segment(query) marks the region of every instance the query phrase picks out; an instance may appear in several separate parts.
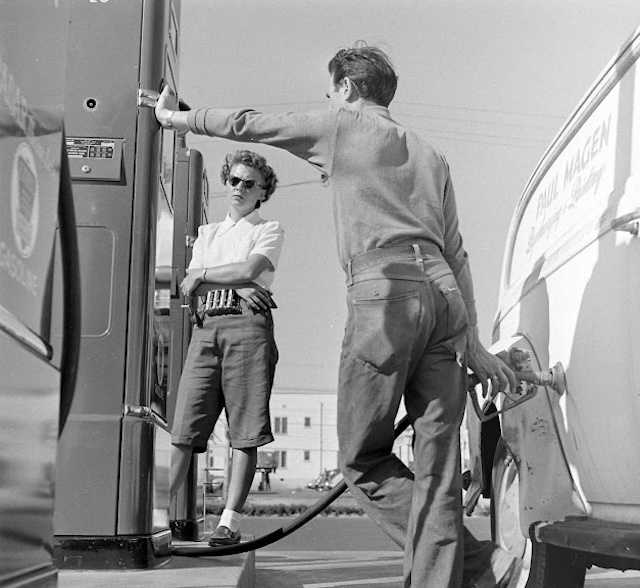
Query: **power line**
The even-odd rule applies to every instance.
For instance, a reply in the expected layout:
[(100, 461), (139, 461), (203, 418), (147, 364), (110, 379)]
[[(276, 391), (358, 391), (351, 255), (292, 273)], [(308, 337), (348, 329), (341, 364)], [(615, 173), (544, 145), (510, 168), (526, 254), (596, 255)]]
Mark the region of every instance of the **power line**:
[(556, 127), (552, 127), (534, 126), (526, 124), (481, 121), (477, 119), (470, 119), (450, 117), (445, 117), (434, 115), (417, 114), (402, 112), (394, 112), (395, 116), (411, 117), (416, 118), (428, 118), (442, 121), (461, 122), (489, 125), (495, 125), (519, 128), (545, 130), (553, 131), (558, 129)]
[(450, 137), (444, 136), (430, 135), (423, 138), (430, 140), (435, 139), (478, 144), (485, 145), (489, 145), (509, 147), (514, 147), (539, 150), (539, 147), (533, 145), (529, 145), (514, 143), (509, 143), (494, 141), (483, 141), (475, 139), (459, 137)]
[[(525, 137), (516, 137), (497, 134), (481, 133), (469, 131), (459, 131), (447, 129), (427, 128), (410, 126), (411, 130), (424, 138), (431, 139), (440, 139), (452, 141), (464, 141), (470, 143), (501, 146), (511, 146), (532, 149), (538, 149), (537, 145), (547, 145), (550, 140)], [(462, 122), (484, 124), (496, 124), (500, 126), (518, 128), (527, 128), (552, 131), (551, 127), (532, 126), (518, 123), (492, 123), (465, 118), (447, 117), (439, 117), (435, 115), (413, 114), (398, 111), (394, 116), (424, 118), (438, 120), (444, 120), (452, 122)], [(403, 104), (421, 104), (425, 106), (434, 106), (459, 110), (490, 112), (498, 114), (518, 114), (526, 116), (534, 116), (548, 118), (562, 118), (544, 115), (499, 111), (494, 111), (487, 109), (479, 109), (451, 106), (442, 106), (424, 103), (399, 103)], [(319, 180), (280, 185), (279, 188), (286, 188), (306, 184), (323, 183)], [(189, 146), (209, 143), (211, 137), (206, 139), (189, 141)], [(219, 192), (209, 196), (214, 198), (223, 197), (225, 193)], [(487, 141), (479, 139), (492, 139)]]
[(446, 129), (424, 128), (415, 128), (414, 131), (418, 131), (432, 133), (442, 133), (454, 135), (480, 137), (490, 139), (496, 139), (520, 141), (535, 143), (549, 144), (549, 141), (545, 139), (540, 139), (521, 137), (516, 137), (500, 135), (495, 135), (484, 133), (477, 133), (469, 131), (457, 131)]
[(540, 114), (517, 111), (497, 110), (493, 109), (446, 105), (420, 102), (399, 101), (394, 103), (397, 104), (434, 108), (441, 108), (455, 110), (471, 111), (480, 112), (484, 112), (502, 115), (513, 115), (534, 117), (558, 120), (566, 120), (564, 116)]
[[(408, 101), (394, 101), (389, 108), (394, 112), (394, 107), (400, 105), (415, 106), (429, 108), (435, 108), (473, 112), (480, 112), (500, 115), (521, 116), (543, 118), (561, 121), (565, 120), (565, 116), (543, 114), (518, 111), (500, 110), (467, 106), (455, 106), (442, 104)], [(216, 105), (215, 109), (229, 109), (233, 110), (247, 108), (255, 109), (264, 107), (289, 106), (327, 105), (327, 99), (322, 100), (310, 100), (275, 102), (271, 102), (244, 104)]]

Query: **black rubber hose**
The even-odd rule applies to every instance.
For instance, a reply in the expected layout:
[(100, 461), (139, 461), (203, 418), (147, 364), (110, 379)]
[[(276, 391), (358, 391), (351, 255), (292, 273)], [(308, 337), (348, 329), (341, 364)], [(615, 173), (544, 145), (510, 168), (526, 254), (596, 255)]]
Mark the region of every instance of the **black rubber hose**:
[[(231, 555), (255, 550), (271, 544), (291, 534), (317, 515), (347, 490), (346, 482), (342, 479), (335, 487), (319, 500), (304, 511), (289, 524), (275, 530), (270, 533), (249, 541), (227, 546), (220, 546), (212, 547), (206, 544), (193, 543), (188, 545), (172, 546), (172, 554), (177, 556), (196, 557)], [(405, 416), (395, 425), (394, 434), (396, 439), (409, 425), (409, 416)], [(475, 374), (470, 374), (468, 381), (468, 389), (472, 390), (480, 381)]]
[[(172, 554), (190, 557), (228, 555), (243, 553), (264, 547), (289, 535), (305, 524), (317, 515), (347, 490), (346, 482), (342, 479), (338, 484), (319, 500), (304, 511), (289, 524), (277, 529), (272, 532), (252, 540), (234, 545), (212, 547), (205, 544), (200, 545), (196, 543), (191, 545), (177, 546), (172, 546)], [(406, 415), (396, 425), (394, 431), (396, 438), (409, 426), (409, 419)]]

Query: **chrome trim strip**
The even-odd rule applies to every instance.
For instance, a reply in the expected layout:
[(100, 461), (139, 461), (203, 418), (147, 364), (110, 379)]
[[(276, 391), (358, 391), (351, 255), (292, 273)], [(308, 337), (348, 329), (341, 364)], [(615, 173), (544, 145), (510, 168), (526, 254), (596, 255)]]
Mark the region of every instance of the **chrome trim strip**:
[(123, 417), (138, 418), (144, 420), (150, 420), (162, 428), (167, 429), (168, 423), (154, 412), (150, 407), (146, 406), (127, 405), (124, 406), (124, 410)]
[(52, 350), (49, 344), (43, 340), (22, 323), (19, 319), (3, 306), (0, 303), (0, 330), (4, 331), (10, 336), (18, 340), (33, 351), (47, 360), (51, 359), (52, 355)]

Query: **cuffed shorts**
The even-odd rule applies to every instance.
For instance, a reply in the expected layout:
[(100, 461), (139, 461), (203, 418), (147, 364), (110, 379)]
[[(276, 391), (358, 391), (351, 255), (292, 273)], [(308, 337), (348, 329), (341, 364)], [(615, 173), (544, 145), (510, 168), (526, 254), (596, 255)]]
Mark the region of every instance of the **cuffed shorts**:
[(273, 332), (273, 323), (270, 311), (255, 313), (244, 308), (241, 315), (204, 316), (203, 326), (194, 328), (178, 391), (172, 434), (172, 444), (191, 447), (195, 453), (206, 452), (207, 442), (223, 408), (226, 412), (229, 426), (230, 445), (234, 448), (248, 448), (261, 446), (273, 441), (270, 419), (269, 403), (278, 355)]

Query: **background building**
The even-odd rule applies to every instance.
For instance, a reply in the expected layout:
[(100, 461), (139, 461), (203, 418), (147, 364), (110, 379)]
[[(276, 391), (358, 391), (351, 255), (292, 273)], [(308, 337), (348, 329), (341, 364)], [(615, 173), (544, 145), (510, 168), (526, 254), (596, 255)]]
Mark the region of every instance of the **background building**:
[[(274, 442), (263, 447), (258, 452), (274, 452), (277, 469), (270, 477), (271, 491), (290, 490), (306, 487), (308, 483), (313, 481), (324, 471), (338, 468), (337, 409), (336, 390), (303, 391), (276, 389), (272, 394), (271, 403), (272, 428), (275, 438)], [(229, 458), (229, 446), (225, 418), (220, 418), (211, 438), (206, 456), (199, 460), (200, 480), (224, 478)], [(396, 439), (394, 451), (404, 463), (411, 467), (413, 463), (412, 441), (413, 433), (410, 427)], [(257, 490), (262, 476), (258, 473), (255, 477), (252, 490)], [(397, 420), (405, 413), (403, 407)]]
[[(277, 466), (276, 472), (270, 476), (271, 490), (293, 489), (306, 486), (308, 482), (315, 480), (324, 469), (333, 469), (338, 467), (338, 450), (335, 390), (300, 391), (276, 389), (272, 394), (271, 403), (272, 428), (275, 438), (274, 442), (263, 447), (260, 451), (274, 452)], [(199, 468), (207, 470), (209, 478), (223, 476), (228, 463), (229, 449), (225, 419), (221, 418), (216, 425), (214, 433), (210, 440), (206, 459), (200, 459)], [(257, 489), (261, 477), (256, 474), (253, 490)]]

